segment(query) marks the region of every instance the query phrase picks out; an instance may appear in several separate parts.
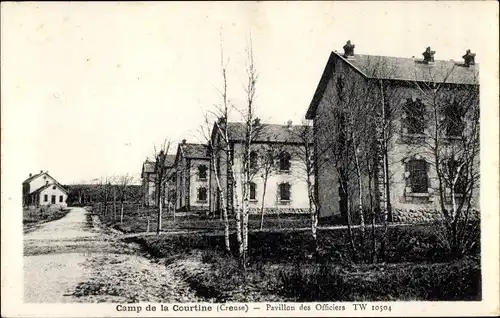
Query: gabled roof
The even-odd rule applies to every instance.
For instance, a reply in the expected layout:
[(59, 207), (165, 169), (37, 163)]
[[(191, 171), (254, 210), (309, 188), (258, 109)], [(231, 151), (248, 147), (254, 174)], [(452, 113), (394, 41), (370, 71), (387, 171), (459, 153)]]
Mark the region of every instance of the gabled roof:
[(45, 174), (49, 175), (47, 174), (49, 173), (41, 171), (43, 172), (41, 172), (37, 174), (33, 175), (25, 180), (24, 179), (23, 184), (27, 183), (31, 183), (30, 182), (38, 177), (43, 175)]
[(59, 187), (64, 188), (59, 182), (46, 171), (44, 173), (43, 171), (30, 177), (25, 180), (22, 184), (28, 184), (33, 180), (44, 175), (48, 176), (49, 177), (54, 180), (54, 181)]
[(177, 150), (174, 162), (174, 165), (177, 165), (181, 155), (185, 158), (192, 159), (209, 159), (208, 152), (208, 144), (203, 144), (187, 143), (183, 142), (178, 144)]
[[(254, 142), (279, 143), (303, 143), (305, 139), (312, 140), (312, 128), (305, 132), (305, 129), (310, 128), (309, 126), (299, 125), (290, 125), (292, 126), (273, 124), (261, 124), (255, 129), (255, 133), (252, 138)], [(241, 142), (245, 140), (245, 136), (246, 128), (245, 123), (239, 122), (228, 122), (228, 136), (230, 141)], [(309, 133), (311, 136), (303, 136), (304, 133)]]
[(328, 83), (333, 74), (334, 70), (333, 66), (336, 60), (341, 60), (360, 74), (367, 79), (380, 79), (398, 81), (413, 82), (446, 83), (460, 85), (478, 85), (479, 81), (479, 64), (470, 67), (466, 67), (463, 62), (458, 62), (451, 60), (435, 60), (434, 63), (427, 64), (423, 62), (423, 59), (396, 57), (372, 55), (357, 54), (353, 57), (347, 58), (336, 52), (331, 52), (323, 73), (308, 110), (306, 114), (306, 119), (310, 119), (314, 118), (316, 110)]
[(208, 148), (209, 147), (205, 144), (186, 143), (184, 144), (180, 144), (181, 150), (182, 148), (183, 156), (186, 158), (197, 158), (201, 159), (208, 158), (207, 152)]
[[(145, 172), (146, 173), (155, 173), (155, 169), (156, 161), (152, 161), (146, 160), (143, 164), (141, 175), (141, 177), (143, 177)], [(171, 154), (167, 154), (165, 158), (165, 167), (173, 167), (175, 162), (175, 159), (176, 155)]]
[(67, 194), (68, 194), (68, 190), (67, 190), (59, 184), (57, 183), (50, 183), (45, 185), (30, 193), (30, 194), (34, 194), (39, 193), (44, 190), (50, 187), (55, 186), (59, 188), (61, 190)]

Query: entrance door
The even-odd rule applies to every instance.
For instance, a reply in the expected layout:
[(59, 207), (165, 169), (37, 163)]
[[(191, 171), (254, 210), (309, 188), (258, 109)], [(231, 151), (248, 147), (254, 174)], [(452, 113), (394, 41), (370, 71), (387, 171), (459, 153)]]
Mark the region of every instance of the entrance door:
[(56, 204), (56, 195), (52, 195), (51, 198), (51, 202), (52, 204)]

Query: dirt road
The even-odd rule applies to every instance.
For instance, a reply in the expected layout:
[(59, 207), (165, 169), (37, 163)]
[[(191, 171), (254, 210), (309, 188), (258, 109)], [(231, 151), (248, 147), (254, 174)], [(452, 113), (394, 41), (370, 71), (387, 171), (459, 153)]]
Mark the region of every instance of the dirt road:
[(139, 301), (150, 302), (193, 302), (198, 300), (186, 283), (163, 265), (154, 263), (142, 256), (138, 246), (121, 242), (119, 236), (101, 227), (97, 218), (92, 218), (84, 208), (74, 208), (62, 219), (44, 224), (36, 230), (24, 236), (24, 302), (31, 303), (78, 302), (135, 302)]

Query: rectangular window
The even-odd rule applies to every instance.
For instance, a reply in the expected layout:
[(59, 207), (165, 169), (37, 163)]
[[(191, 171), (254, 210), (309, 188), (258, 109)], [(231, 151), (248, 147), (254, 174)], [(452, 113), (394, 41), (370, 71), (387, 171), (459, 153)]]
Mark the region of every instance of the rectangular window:
[(199, 188), (198, 191), (198, 196), (197, 200), (200, 201), (207, 201), (207, 189), (205, 188)]
[(198, 175), (199, 179), (203, 180), (207, 179), (207, 166), (203, 165), (202, 165), (198, 167)]
[(444, 125), (446, 136), (451, 137), (459, 137), (462, 135), (465, 126), (463, 118), (463, 112), (459, 103), (455, 101), (454, 102), (446, 105), (444, 109), (444, 114), (445, 120)]
[(256, 184), (252, 182), (251, 184), (250, 182), (250, 188), (249, 186), (250, 194), (250, 200), (256, 200)]
[(428, 186), (427, 165), (424, 160), (413, 160), (409, 162), (410, 182), (413, 193), (428, 193)]
[(52, 195), (51, 198), (51, 203), (54, 204), (56, 203), (56, 195)]
[(420, 99), (414, 101), (409, 98), (405, 106), (406, 119), (405, 124), (408, 134), (424, 134), (425, 125), (425, 121), (424, 116), (425, 109), (424, 105)]
[(290, 185), (287, 183), (283, 183), (279, 185), (280, 202), (281, 201), (289, 201), (290, 199)]
[(48, 202), (48, 196), (46, 193), (44, 196), (44, 202)]
[(63, 197), (61, 194), (59, 197), (59, 202), (62, 203), (63, 201)]

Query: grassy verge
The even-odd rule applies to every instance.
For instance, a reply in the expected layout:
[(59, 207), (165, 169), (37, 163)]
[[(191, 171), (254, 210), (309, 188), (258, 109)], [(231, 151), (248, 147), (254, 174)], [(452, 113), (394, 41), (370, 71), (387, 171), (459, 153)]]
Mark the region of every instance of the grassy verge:
[[(232, 255), (225, 255), (223, 236), (215, 234), (199, 234), (147, 236), (129, 239), (138, 243), (154, 258), (176, 268), (194, 290), (208, 301), (276, 301), (285, 300), (308, 301), (369, 300), (477, 300), (481, 298), (479, 247), (464, 258), (456, 261), (447, 252), (439, 237), (439, 228), (431, 226), (388, 228), (386, 254), (383, 261), (373, 265), (368, 262), (370, 258), (370, 251), (362, 248), (360, 234), (356, 229), (357, 262), (353, 262), (344, 230), (323, 230), (318, 232), (318, 253), (315, 258), (311, 255), (309, 234), (305, 232), (257, 232), (249, 234), (249, 264), (246, 273), (241, 271), (234, 256), (236, 251), (232, 251)], [(371, 246), (370, 237), (365, 237), (364, 246)], [(236, 240), (233, 234), (231, 240), (232, 246), (236, 248)], [(376, 236), (379, 243), (382, 232), (378, 229)]]
[(33, 209), (23, 209), (23, 230), (25, 234), (34, 230), (43, 223), (53, 221), (60, 219), (65, 216), (71, 209), (52, 206), (48, 207), (40, 207)]

